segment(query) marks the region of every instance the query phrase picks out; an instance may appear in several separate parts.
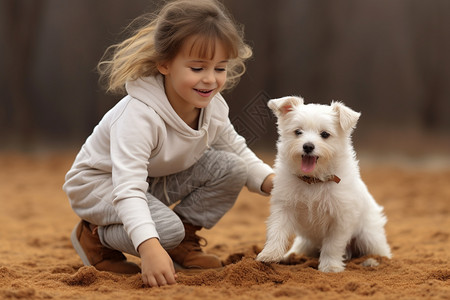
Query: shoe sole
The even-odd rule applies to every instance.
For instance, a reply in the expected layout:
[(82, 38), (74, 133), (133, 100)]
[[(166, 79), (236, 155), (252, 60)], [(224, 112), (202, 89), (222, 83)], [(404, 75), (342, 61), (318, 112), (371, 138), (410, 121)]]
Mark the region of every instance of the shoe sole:
[(75, 250), (80, 257), (82, 261), (85, 266), (91, 266), (91, 265), (80, 243), (77, 237), (77, 230), (78, 226), (84, 226), (80, 223), (76, 225), (72, 231), (71, 236), (71, 242)]

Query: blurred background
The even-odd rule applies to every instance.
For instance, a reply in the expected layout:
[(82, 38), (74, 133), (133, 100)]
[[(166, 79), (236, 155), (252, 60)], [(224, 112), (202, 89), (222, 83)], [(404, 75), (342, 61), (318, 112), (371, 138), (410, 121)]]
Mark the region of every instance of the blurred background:
[[(230, 117), (237, 130), (247, 139), (250, 147), (256, 150), (274, 151), (276, 138), (275, 119), (265, 105), (269, 99), (289, 95), (301, 95), (308, 102), (329, 103), (333, 100), (341, 101), (363, 114), (354, 135), (355, 148), (380, 154), (395, 153), (416, 157), (433, 155), (450, 156), (450, 0), (344, 0), (340, 1), (328, 0), (222, 0), (235, 19), (244, 26), (247, 42), (253, 47), (254, 56), (247, 64), (248, 70), (237, 87), (224, 95), (230, 105)], [(31, 151), (44, 148), (79, 148), (106, 111), (120, 99), (121, 95), (106, 95), (99, 85), (95, 67), (107, 46), (125, 39), (124, 29), (134, 18), (161, 5), (161, 0), (0, 0), (0, 150)]]

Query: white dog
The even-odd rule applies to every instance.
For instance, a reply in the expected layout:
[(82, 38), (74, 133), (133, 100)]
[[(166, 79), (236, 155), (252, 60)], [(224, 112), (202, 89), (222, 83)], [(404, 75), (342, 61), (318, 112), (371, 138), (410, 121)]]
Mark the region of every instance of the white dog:
[[(338, 102), (327, 105), (312, 104), (304, 105), (302, 97), (285, 97), (269, 101), (268, 105), (274, 112), (278, 119), (279, 140), (277, 144), (278, 152), (275, 163), (275, 176), (271, 202), (271, 214), (267, 221), (267, 240), (263, 251), (257, 256), (257, 260), (265, 262), (279, 262), (287, 259), (290, 254), (295, 253), (310, 256), (319, 256), (319, 270), (325, 272), (342, 272), (345, 267), (344, 260), (353, 256), (376, 255), (391, 257), (390, 248), (386, 240), (384, 229), (386, 219), (382, 212), (383, 208), (376, 203), (360, 177), (358, 163), (356, 159), (351, 140), (351, 134), (359, 118), (360, 114)], [(291, 234), (297, 234), (291, 249), (286, 253)]]

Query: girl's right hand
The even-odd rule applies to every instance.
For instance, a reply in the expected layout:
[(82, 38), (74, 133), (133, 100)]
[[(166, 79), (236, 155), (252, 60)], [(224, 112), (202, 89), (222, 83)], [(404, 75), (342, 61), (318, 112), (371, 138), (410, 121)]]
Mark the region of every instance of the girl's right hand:
[(154, 287), (163, 286), (169, 284), (175, 284), (177, 276), (173, 264), (172, 260), (164, 248), (162, 247), (157, 238), (152, 238), (141, 243), (138, 248), (141, 258), (142, 279), (145, 284)]

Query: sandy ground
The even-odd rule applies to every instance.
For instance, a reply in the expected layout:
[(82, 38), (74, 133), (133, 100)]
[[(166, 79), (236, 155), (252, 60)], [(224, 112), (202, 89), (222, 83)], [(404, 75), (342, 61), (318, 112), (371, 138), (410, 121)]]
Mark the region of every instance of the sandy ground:
[[(437, 168), (424, 168), (420, 164), (406, 167), (375, 163), (362, 164), (362, 176), (377, 201), (384, 206), (388, 217), (387, 234), (394, 255), (391, 260), (375, 257), (381, 264), (377, 267), (362, 267), (360, 259), (349, 261), (345, 272), (337, 274), (324, 274), (317, 270), (317, 259), (305, 257), (296, 257), (291, 265), (265, 265), (254, 260), (257, 252), (261, 250), (265, 240), (265, 220), (269, 212), (268, 198), (243, 190), (235, 206), (213, 230), (202, 231), (202, 235), (208, 239), (207, 251), (217, 254), (227, 264), (222, 270), (193, 273), (179, 273), (178, 285), (160, 288), (148, 288), (143, 286), (139, 275), (125, 276), (96, 271), (93, 267), (84, 267), (70, 244), (69, 235), (78, 218), (74, 215), (61, 188), (64, 175), (70, 166), (75, 153), (59, 153), (31, 154), (0, 153), (0, 298), (5, 299), (174, 299), (407, 299), (450, 299), (450, 168), (437, 165)], [(132, 261), (139, 262), (137, 258), (130, 257)], [(268, 155), (268, 163), (274, 158)]]

